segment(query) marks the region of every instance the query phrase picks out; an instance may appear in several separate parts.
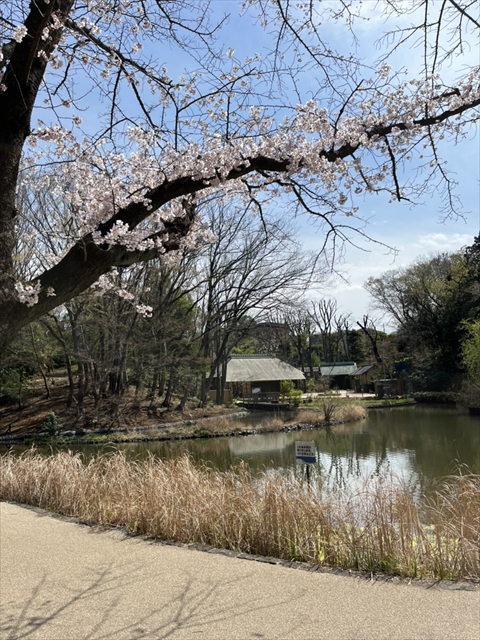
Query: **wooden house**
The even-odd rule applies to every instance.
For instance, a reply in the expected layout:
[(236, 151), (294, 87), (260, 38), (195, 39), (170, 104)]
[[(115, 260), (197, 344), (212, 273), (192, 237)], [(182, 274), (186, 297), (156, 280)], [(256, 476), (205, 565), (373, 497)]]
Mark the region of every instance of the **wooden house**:
[(244, 399), (253, 399), (257, 401), (270, 402), (279, 401), (280, 391), (280, 383), (284, 380), (291, 380), (297, 383), (305, 380), (304, 374), (299, 370), (275, 357), (264, 355), (233, 355), (227, 360), (226, 383), (226, 389), (231, 389), (234, 397), (240, 397)]
[(322, 363), (320, 366), (320, 374), (330, 378), (330, 386), (340, 389), (351, 389), (351, 375), (357, 370), (357, 366), (355, 362), (338, 362), (336, 363)]
[(356, 393), (375, 393), (375, 380), (381, 376), (380, 367), (378, 364), (368, 364), (370, 365), (365, 365), (359, 368), (351, 374), (353, 382), (353, 388)]

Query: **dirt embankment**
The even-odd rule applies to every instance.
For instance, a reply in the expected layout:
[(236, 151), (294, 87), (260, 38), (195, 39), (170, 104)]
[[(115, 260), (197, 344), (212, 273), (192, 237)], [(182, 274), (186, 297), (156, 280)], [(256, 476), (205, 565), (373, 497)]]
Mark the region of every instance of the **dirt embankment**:
[(45, 431), (44, 423), (53, 412), (57, 415), (63, 430), (87, 429), (93, 431), (144, 428), (153, 428), (163, 424), (180, 423), (187, 421), (195, 421), (210, 417), (232, 415), (240, 410), (236, 407), (216, 407), (202, 408), (187, 406), (183, 412), (175, 410), (175, 402), (171, 408), (162, 407), (160, 402), (154, 407), (149, 399), (136, 404), (133, 398), (128, 395), (105, 399), (96, 408), (91, 397), (84, 398), (85, 410), (84, 416), (80, 416), (75, 402), (67, 409), (68, 387), (58, 383), (52, 385), (49, 399), (44, 395), (37, 394), (26, 400), (20, 409), (15, 405), (0, 407), (0, 437), (11, 436), (36, 435)]

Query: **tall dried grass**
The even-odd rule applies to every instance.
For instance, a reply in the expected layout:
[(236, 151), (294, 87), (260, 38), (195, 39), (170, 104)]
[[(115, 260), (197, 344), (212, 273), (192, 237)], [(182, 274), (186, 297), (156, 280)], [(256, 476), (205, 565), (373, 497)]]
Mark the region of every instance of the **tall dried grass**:
[(255, 430), (259, 432), (263, 432), (280, 431), (285, 428), (285, 422), (280, 418), (274, 417), (264, 418), (260, 424), (256, 425)]
[(351, 422), (361, 420), (367, 418), (368, 411), (365, 407), (357, 404), (351, 403), (344, 403), (339, 406), (335, 415), (336, 419), (342, 422)]
[(313, 425), (318, 424), (322, 424), (324, 420), (323, 415), (320, 411), (310, 410), (302, 410), (298, 412), (295, 418), (295, 422), (302, 424), (311, 424)]
[(315, 411), (314, 409), (300, 411), (296, 417), (296, 422), (310, 424), (329, 424), (332, 422), (348, 422), (357, 421), (366, 418), (368, 412), (364, 406), (352, 403), (340, 403), (335, 400), (328, 403), (324, 403), (323, 409)]
[(85, 463), (80, 456), (63, 452), (49, 457), (30, 452), (18, 457), (7, 453), (0, 460), (0, 499), (35, 505), (59, 513), (107, 525), (122, 526), (136, 532), (182, 542), (199, 542), (217, 547), (287, 559), (294, 559), (409, 576), (430, 576), (444, 578), (480, 578), (480, 476), (470, 475), (449, 478), (440, 488), (434, 499), (421, 508), (427, 512), (429, 525), (425, 526), (410, 492), (404, 487), (384, 482), (367, 482), (361, 491), (340, 494), (323, 492), (320, 483), (310, 486), (296, 478), (269, 472), (254, 479), (244, 465), (225, 473), (194, 465), (188, 456), (165, 462), (152, 457), (145, 461), (129, 462), (121, 453), (99, 456)]
[(209, 418), (196, 421), (193, 425), (189, 425), (182, 427), (182, 433), (213, 435), (220, 435), (225, 433), (240, 432), (248, 430), (250, 428), (240, 421), (230, 419), (224, 416), (217, 416), (214, 418)]

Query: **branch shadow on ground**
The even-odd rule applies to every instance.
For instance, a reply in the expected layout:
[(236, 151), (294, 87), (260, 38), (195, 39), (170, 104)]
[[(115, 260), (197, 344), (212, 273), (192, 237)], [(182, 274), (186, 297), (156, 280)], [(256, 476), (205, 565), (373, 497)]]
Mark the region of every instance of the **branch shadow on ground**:
[[(125, 553), (121, 560), (108, 563), (101, 567), (85, 566), (81, 587), (69, 583), (66, 575), (64, 584), (54, 583), (47, 568), (22, 602), (11, 600), (4, 603), (0, 634), (5, 640), (26, 640), (39, 637), (54, 640), (118, 640), (122, 638), (133, 640), (150, 638), (161, 639), (199, 636), (212, 637), (210, 630), (217, 624), (224, 628), (230, 621), (232, 629), (242, 629), (243, 617), (256, 612), (270, 621), (273, 607), (294, 606), (294, 601), (305, 596), (303, 589), (292, 597), (263, 600), (252, 588), (253, 570), (235, 576), (235, 559), (231, 559), (233, 572), (214, 580), (190, 571), (183, 571), (170, 592), (160, 592), (160, 602), (151, 609), (136, 605), (135, 595), (147, 589), (152, 579), (141, 563), (128, 561), (128, 549), (118, 550)], [(254, 633), (244, 629), (245, 634), (237, 637), (264, 638), (263, 626), (260, 621)], [(225, 598), (225, 594), (234, 584), (238, 588), (240, 582), (242, 599)], [(293, 637), (286, 628), (281, 630), (289, 637)]]

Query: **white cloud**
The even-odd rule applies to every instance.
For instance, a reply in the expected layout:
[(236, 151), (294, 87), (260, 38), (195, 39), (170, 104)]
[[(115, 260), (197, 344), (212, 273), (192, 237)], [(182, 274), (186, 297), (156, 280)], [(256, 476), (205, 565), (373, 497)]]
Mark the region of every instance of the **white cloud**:
[(465, 246), (472, 244), (473, 239), (470, 234), (466, 234), (454, 233), (452, 234), (436, 233), (429, 234), (420, 236), (418, 240), (412, 244), (413, 248), (421, 250), (438, 251), (455, 251)]
[[(454, 252), (473, 243), (473, 234), (456, 232), (446, 233), (437, 232), (420, 234), (412, 233), (411, 226), (407, 225), (402, 234), (395, 238), (389, 237), (381, 238), (389, 244), (396, 243), (400, 253), (396, 256), (379, 246), (374, 246), (371, 251), (362, 251), (353, 247), (347, 248), (344, 262), (338, 266), (345, 276), (346, 280), (337, 279), (327, 287), (323, 288), (321, 295), (316, 292), (312, 291), (310, 297), (316, 299), (320, 297), (333, 298), (337, 300), (340, 311), (344, 313), (351, 313), (354, 320), (361, 319), (364, 314), (368, 312), (379, 318), (382, 314), (372, 309), (372, 302), (369, 295), (362, 286), (369, 277), (379, 277), (385, 272), (410, 266), (415, 261), (428, 256), (438, 251), (445, 251)], [(316, 238), (312, 235), (303, 238), (305, 250), (314, 250), (322, 236)], [(389, 326), (389, 320), (385, 317), (383, 321), (389, 329), (393, 329), (392, 325)], [(452, 222), (450, 229), (454, 226)]]

